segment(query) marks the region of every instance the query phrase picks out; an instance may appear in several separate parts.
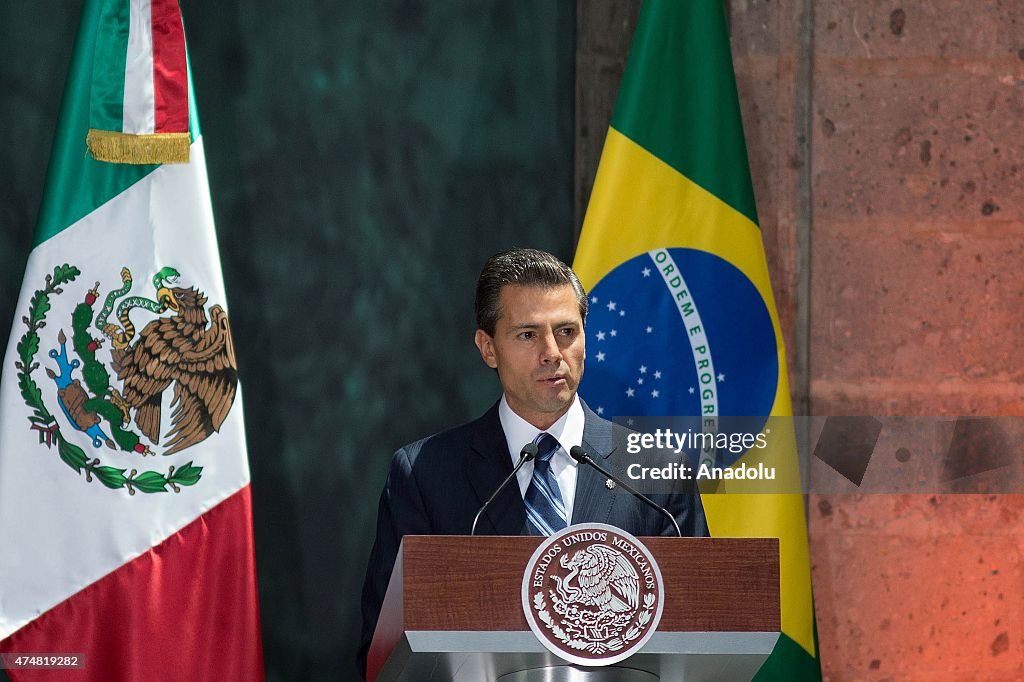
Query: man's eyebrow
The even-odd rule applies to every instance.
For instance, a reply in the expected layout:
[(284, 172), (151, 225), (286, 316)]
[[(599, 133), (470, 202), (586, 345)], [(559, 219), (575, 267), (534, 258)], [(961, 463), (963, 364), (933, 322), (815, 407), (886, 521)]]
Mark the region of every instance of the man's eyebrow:
[[(529, 330), (535, 330), (548, 325), (540, 323), (522, 323), (520, 324), (510, 326), (510, 331)], [(559, 321), (551, 326), (554, 328), (562, 328), (570, 326), (576, 327), (580, 326), (579, 321), (570, 319), (570, 320)]]
[(511, 331), (526, 330), (533, 330), (538, 329), (541, 325), (537, 323), (522, 323), (517, 325), (512, 325), (510, 328)]

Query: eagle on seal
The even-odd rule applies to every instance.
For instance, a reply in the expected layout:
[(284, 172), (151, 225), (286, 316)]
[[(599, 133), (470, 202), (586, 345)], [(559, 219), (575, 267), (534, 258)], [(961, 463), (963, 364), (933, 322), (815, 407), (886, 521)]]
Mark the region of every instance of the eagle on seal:
[[(636, 609), (639, 602), (639, 577), (635, 569), (621, 553), (605, 545), (592, 545), (576, 552), (570, 557), (564, 554), (560, 559), (560, 565), (570, 571), (563, 580), (554, 575), (558, 591), (565, 601), (571, 603), (577, 602), (589, 606), (596, 606), (599, 610), (619, 613)], [(570, 584), (574, 577), (579, 587)]]
[(221, 427), (233, 403), (237, 388), (237, 365), (227, 315), (220, 305), (209, 308), (209, 320), (205, 312), (206, 296), (195, 288), (170, 288), (169, 307), (175, 314), (153, 320), (145, 326), (136, 342), (128, 348), (112, 350), (112, 366), (122, 384), (122, 410), (134, 409), (136, 426), (153, 444), (159, 444), (162, 394), (170, 385), (174, 385), (170, 430), (165, 437), (169, 439), (164, 455), (170, 455), (203, 441)]

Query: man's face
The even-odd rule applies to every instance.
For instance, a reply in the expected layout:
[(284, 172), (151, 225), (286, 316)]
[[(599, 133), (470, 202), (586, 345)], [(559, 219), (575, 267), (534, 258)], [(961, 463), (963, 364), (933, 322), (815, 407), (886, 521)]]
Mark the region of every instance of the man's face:
[(475, 341), (486, 364), (497, 370), (509, 406), (520, 416), (538, 428), (546, 429), (567, 411), (573, 400), (584, 370), (585, 338), (577, 300), (573, 287), (567, 284), (553, 288), (509, 285), (502, 288), (500, 295), (501, 314), (492, 337), (482, 330), (477, 330)]

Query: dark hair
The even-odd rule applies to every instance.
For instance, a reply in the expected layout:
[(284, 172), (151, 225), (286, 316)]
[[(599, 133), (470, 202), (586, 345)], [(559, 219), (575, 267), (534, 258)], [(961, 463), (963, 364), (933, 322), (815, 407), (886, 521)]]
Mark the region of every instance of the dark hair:
[(475, 299), (476, 326), (490, 336), (494, 336), (497, 322), (501, 315), (500, 292), (505, 285), (513, 285), (552, 288), (568, 284), (572, 286), (576, 294), (581, 318), (585, 323), (588, 307), (587, 295), (575, 272), (567, 265), (552, 254), (536, 249), (518, 248), (496, 254), (490, 257), (484, 265), (477, 282)]

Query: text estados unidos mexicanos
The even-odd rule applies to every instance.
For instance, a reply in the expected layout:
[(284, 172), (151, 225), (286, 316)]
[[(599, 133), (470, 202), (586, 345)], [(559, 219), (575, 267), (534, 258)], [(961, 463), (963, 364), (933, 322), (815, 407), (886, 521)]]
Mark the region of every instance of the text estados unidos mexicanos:
[(606, 532), (588, 530), (569, 535), (561, 539), (560, 543), (556, 543), (548, 548), (535, 567), (533, 581), (533, 587), (543, 587), (543, 579), (548, 567), (555, 557), (563, 551), (563, 545), (568, 549), (575, 543), (594, 541), (607, 542), (608, 536)]

